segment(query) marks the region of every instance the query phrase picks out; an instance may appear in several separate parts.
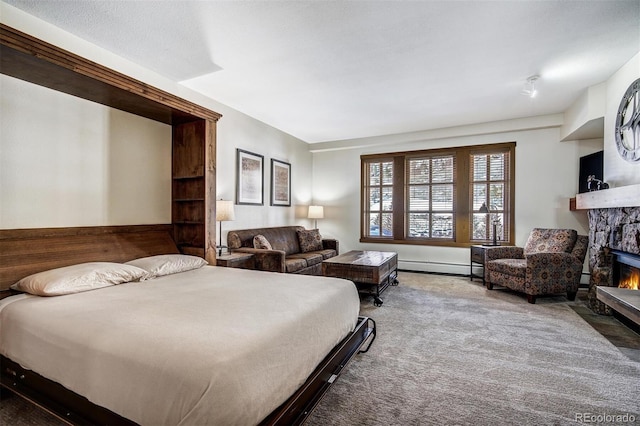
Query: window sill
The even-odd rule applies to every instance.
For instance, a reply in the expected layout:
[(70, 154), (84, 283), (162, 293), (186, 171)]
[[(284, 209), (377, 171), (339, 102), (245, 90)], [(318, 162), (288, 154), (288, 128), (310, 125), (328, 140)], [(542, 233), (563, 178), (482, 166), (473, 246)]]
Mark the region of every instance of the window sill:
[[(444, 247), (456, 247), (467, 248), (474, 245), (486, 244), (486, 241), (458, 242), (449, 240), (445, 241), (431, 240), (400, 240), (388, 238), (371, 238), (361, 237), (359, 241), (361, 243), (386, 244), (407, 245), (425, 246)], [(498, 243), (505, 246), (514, 245), (514, 242), (499, 241)]]

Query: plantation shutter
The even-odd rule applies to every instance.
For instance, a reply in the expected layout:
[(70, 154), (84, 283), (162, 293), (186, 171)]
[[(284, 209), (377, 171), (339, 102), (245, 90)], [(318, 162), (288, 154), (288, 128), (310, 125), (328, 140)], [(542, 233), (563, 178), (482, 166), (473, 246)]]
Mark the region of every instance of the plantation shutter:
[(371, 160), (364, 162), (363, 173), (364, 190), (363, 209), (364, 216), (363, 223), (365, 224), (364, 235), (374, 237), (393, 237), (393, 183), (394, 171), (392, 159), (381, 159), (379, 160)]
[(455, 156), (450, 154), (442, 155), (433, 154), (428, 156), (408, 157), (406, 166), (407, 198), (408, 202), (406, 222), (407, 228), (406, 233), (408, 238), (426, 238), (453, 239), (455, 232), (454, 218), (455, 214), (455, 196), (456, 190), (455, 186), (456, 166)]
[[(509, 232), (509, 217), (508, 210), (510, 203), (509, 197), (511, 180), (510, 173), (510, 150), (497, 152), (471, 153), (470, 158), (470, 174), (471, 202), (473, 211), (471, 240), (491, 240), (494, 221), (496, 225), (496, 236), (498, 241), (509, 241), (510, 237)], [(490, 214), (477, 213), (484, 202)]]

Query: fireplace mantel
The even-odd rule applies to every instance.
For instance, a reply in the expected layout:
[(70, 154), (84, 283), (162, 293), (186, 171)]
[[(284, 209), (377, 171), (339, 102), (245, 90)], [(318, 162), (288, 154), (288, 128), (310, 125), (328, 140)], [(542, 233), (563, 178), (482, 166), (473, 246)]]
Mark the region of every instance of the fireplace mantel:
[(640, 206), (640, 183), (634, 185), (630, 185), (578, 194), (576, 196), (576, 210), (582, 210), (607, 208), (626, 207), (636, 207)]

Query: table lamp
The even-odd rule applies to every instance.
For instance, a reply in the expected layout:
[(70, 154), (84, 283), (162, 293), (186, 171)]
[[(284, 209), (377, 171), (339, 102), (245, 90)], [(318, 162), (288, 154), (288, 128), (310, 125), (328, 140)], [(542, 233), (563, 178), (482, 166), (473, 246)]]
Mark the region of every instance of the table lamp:
[(219, 235), (218, 256), (222, 256), (222, 249), (228, 247), (222, 245), (222, 221), (231, 221), (235, 219), (234, 209), (234, 205), (232, 201), (226, 200), (216, 200), (216, 219), (219, 223)]
[(324, 215), (323, 208), (323, 206), (310, 205), (308, 211), (308, 218), (311, 219), (315, 219), (315, 224), (314, 226), (316, 230), (317, 228), (317, 219), (323, 219)]
[[(497, 241), (497, 220), (493, 220), (493, 236), (492, 243), (483, 244), (483, 246), (497, 246), (499, 245)], [(477, 211), (480, 213), (486, 214), (490, 214), (490, 212), (485, 202), (483, 202), (479, 210)]]

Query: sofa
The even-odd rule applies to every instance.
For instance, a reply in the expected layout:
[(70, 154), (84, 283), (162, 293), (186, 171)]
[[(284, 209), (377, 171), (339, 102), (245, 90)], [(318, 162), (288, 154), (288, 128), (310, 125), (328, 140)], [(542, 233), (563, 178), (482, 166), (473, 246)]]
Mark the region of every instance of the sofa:
[(322, 261), (338, 255), (340, 250), (338, 240), (322, 238), (318, 230), (308, 230), (301, 226), (284, 226), (278, 227), (260, 228), (228, 231), (227, 244), (231, 252), (253, 253), (255, 261), (255, 269), (265, 271), (314, 275), (322, 275)]
[(533, 228), (524, 247), (507, 246), (491, 247), (485, 250), (485, 278), (487, 289), (492, 290), (494, 285), (503, 286), (525, 294), (529, 303), (535, 303), (537, 296), (561, 293), (566, 293), (569, 300), (574, 300), (579, 286), (584, 261), (588, 248), (589, 240), (587, 236), (577, 234), (576, 230), (568, 229), (555, 229)]

